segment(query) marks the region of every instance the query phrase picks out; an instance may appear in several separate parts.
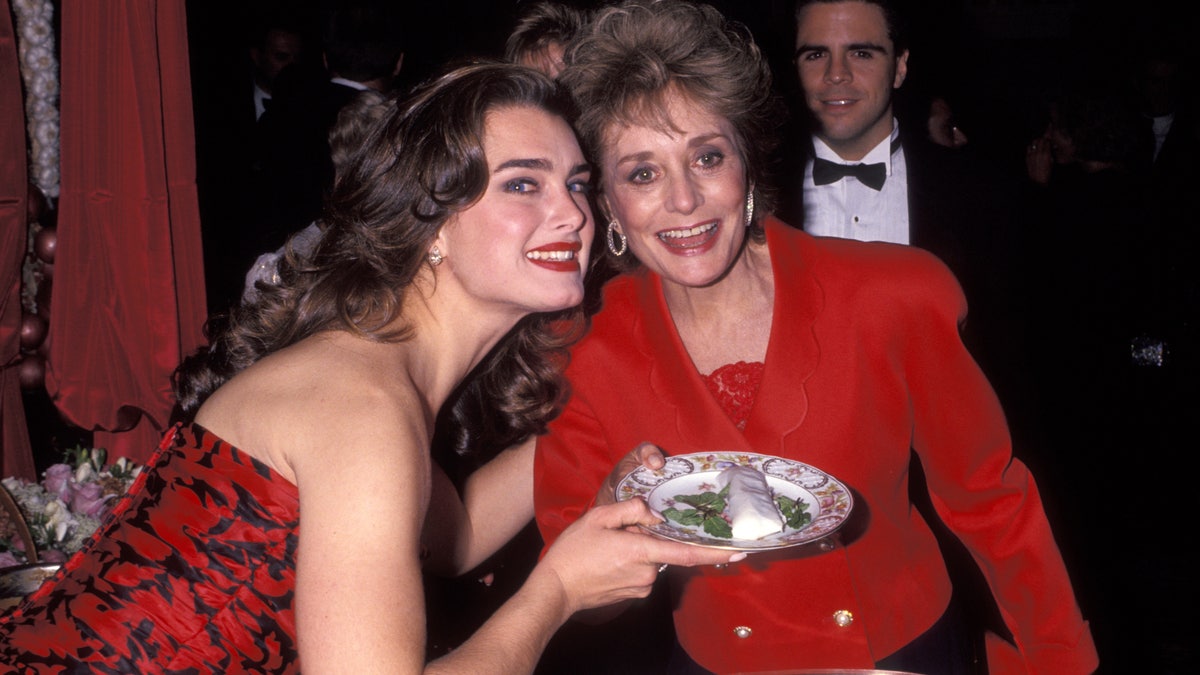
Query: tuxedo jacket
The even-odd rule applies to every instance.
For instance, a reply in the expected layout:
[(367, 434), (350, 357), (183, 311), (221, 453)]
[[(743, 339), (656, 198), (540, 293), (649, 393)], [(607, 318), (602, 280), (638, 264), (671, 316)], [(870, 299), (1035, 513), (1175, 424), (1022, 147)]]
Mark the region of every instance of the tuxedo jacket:
[[(1020, 651), (1009, 650), (1009, 666), (991, 672), (1089, 673), (1097, 658), (1032, 479), (1024, 465), (1013, 457), (1004, 418), (995, 395), (958, 337), (964, 299), (952, 276), (935, 258), (912, 247), (815, 238), (770, 218), (765, 226), (775, 279), (775, 305), (763, 378), (744, 431), (739, 431), (707, 389), (676, 332), (657, 277), (647, 272), (610, 281), (589, 334), (574, 348), (567, 372), (572, 394), (563, 413), (538, 440), (535, 464), (536, 522), (548, 544), (585, 511), (615, 463), (643, 440), (655, 443), (668, 454), (723, 450), (767, 453), (811, 464), (843, 481), (853, 491), (854, 510), (837, 537), (809, 546), (761, 554), (722, 568), (670, 569), (677, 637), (694, 660), (716, 673), (805, 668), (869, 668), (928, 629), (943, 614), (952, 591), (938, 543), (909, 498), (910, 447), (920, 456), (937, 513), (967, 546), (988, 580)], [(750, 629), (749, 637), (738, 637), (739, 625)]]

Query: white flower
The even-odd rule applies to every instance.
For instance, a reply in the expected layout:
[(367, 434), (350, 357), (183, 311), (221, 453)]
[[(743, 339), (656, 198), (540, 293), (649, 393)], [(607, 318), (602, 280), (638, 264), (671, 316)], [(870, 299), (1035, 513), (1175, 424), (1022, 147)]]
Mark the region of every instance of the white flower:
[(96, 472), (91, 463), (84, 461), (75, 469), (74, 479), (76, 483), (86, 483), (96, 478)]
[(65, 539), (67, 534), (71, 527), (75, 524), (75, 520), (69, 508), (62, 502), (58, 500), (54, 500), (46, 505), (43, 513), (47, 519), (46, 525), (47, 529), (53, 531), (53, 542), (61, 542)]

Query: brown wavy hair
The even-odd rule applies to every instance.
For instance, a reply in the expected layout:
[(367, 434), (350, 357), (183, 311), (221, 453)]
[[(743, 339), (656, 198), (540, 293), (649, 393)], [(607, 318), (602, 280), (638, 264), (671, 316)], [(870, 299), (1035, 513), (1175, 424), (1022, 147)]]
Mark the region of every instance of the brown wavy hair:
[[(455, 68), (416, 88), (408, 98), (394, 99), (338, 173), (323, 216), (324, 234), (310, 258), (287, 253), (281, 261), (278, 284), (262, 287), (259, 300), (208, 322), (209, 346), (181, 363), (174, 376), (179, 418), (188, 420), (215, 389), (260, 358), (322, 331), (341, 330), (375, 341), (402, 341), (411, 336), (412, 327), (399, 320), (404, 297), (427, 259), (428, 252), (441, 226), (482, 197), (490, 175), (483, 147), (485, 118), (491, 110), (519, 106), (535, 106), (571, 122), (575, 111), (564, 89), (534, 70), (507, 64), (479, 62)], [(541, 431), (560, 408), (566, 390), (560, 374), (566, 348), (577, 335), (574, 310), (526, 316), (477, 368), (463, 390), (497, 416), (487, 424), (507, 430), (513, 441)]]
[(728, 120), (735, 130), (750, 184), (754, 185), (756, 214), (751, 231), (756, 240), (763, 238), (759, 215), (771, 212), (776, 204), (769, 172), (784, 109), (773, 91), (770, 66), (744, 25), (726, 19), (719, 11), (708, 5), (675, 0), (629, 0), (597, 11), (586, 29), (570, 44), (564, 56), (566, 67), (559, 77), (575, 98), (580, 113), (575, 127), (590, 155), (598, 158), (611, 139), (607, 135), (622, 125), (644, 125), (672, 128), (666, 106), (668, 95), (679, 91), (694, 104)]

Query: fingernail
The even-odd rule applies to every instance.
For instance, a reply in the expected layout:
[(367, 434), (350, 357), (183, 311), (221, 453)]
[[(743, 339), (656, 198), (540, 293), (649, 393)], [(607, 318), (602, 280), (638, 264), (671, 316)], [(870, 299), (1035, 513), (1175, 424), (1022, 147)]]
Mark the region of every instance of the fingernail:
[(665, 522), (666, 520), (665, 516), (657, 510), (651, 508), (650, 510), (652, 514), (662, 522)]
[(738, 562), (745, 559), (748, 555), (746, 552), (742, 551), (734, 554), (728, 559), (730, 563)]

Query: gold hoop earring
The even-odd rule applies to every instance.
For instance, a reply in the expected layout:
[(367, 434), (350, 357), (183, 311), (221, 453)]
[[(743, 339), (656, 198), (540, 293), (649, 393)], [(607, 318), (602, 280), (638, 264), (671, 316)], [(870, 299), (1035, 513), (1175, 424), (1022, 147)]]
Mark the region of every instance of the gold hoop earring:
[(752, 224), (755, 208), (753, 187), (747, 192), (745, 207), (745, 226), (748, 227)]
[(608, 223), (606, 235), (606, 240), (608, 248), (614, 256), (619, 257), (623, 255), (626, 251), (628, 246), (627, 241), (627, 237), (621, 233), (616, 229), (617, 223), (615, 218)]
[(435, 267), (439, 265), (444, 261), (444, 257), (438, 248), (435, 245), (430, 251), (427, 258), (430, 265)]

